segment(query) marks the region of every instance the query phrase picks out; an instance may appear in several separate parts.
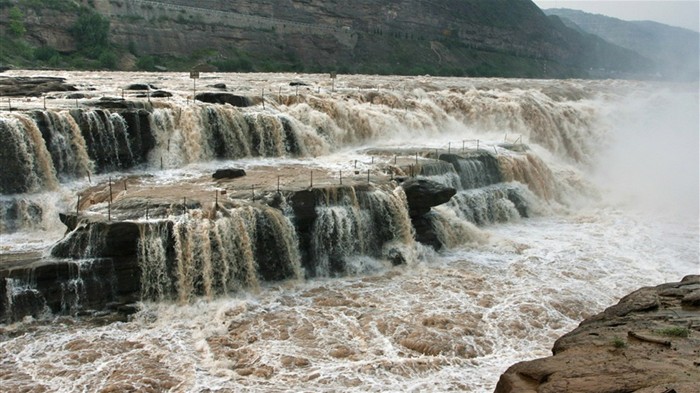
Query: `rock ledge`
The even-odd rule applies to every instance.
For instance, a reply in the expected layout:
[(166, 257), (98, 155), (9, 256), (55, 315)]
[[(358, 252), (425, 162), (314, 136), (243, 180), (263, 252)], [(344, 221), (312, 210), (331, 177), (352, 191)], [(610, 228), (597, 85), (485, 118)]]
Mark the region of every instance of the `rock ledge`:
[(576, 329), (557, 340), (553, 348), (554, 356), (519, 363), (512, 366), (502, 375), (495, 389), (495, 393), (534, 392), (620, 393), (625, 392), (650, 393), (694, 393), (700, 391), (700, 305), (696, 300), (700, 292), (700, 275), (686, 276), (681, 282), (642, 288), (621, 299), (619, 303), (584, 321)]

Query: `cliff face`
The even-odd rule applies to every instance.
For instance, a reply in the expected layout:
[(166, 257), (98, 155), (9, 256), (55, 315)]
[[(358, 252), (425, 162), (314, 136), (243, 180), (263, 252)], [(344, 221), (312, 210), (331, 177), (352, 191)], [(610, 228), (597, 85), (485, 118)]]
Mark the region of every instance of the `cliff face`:
[(642, 288), (625, 297), (616, 305), (582, 322), (578, 328), (557, 340), (553, 348), (554, 356), (515, 364), (500, 377), (495, 393), (575, 392), (584, 393), (642, 392), (646, 393), (663, 392), (689, 393), (700, 391), (700, 276), (689, 276), (677, 283), (669, 283), (653, 287)]
[[(194, 2), (179, 0), (91, 0), (82, 2), (111, 20), (111, 41), (139, 56), (154, 56), (157, 62), (166, 63), (172, 68), (188, 68), (193, 64), (205, 62), (214, 64), (224, 70), (278, 70), (362, 72), (408, 74), (430, 73), (477, 76), (485, 75), (547, 77), (586, 76), (591, 68), (603, 69), (607, 72), (639, 72), (645, 70), (646, 60), (637, 54), (573, 30), (548, 18), (529, 0), (445, 0), (428, 2), (423, 0), (360, 0), (352, 2), (309, 0), (286, 1), (260, 0), (255, 2), (239, 0), (231, 1), (205, 0)], [(42, 10), (26, 9), (25, 14), (29, 41), (38, 45), (49, 45), (64, 53), (76, 49), (69, 32), (76, 12), (51, 9)], [(0, 22), (7, 23), (7, 12), (2, 12)]]

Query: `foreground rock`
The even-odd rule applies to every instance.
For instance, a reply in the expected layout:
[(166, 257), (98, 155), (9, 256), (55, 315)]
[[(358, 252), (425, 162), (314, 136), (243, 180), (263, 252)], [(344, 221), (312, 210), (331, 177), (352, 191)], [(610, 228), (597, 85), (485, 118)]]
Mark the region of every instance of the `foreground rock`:
[(681, 282), (643, 288), (625, 297), (616, 305), (582, 322), (578, 328), (557, 340), (553, 348), (554, 356), (516, 364), (508, 369), (501, 377), (496, 388), (495, 393), (528, 392), (551, 392), (602, 393), (611, 392), (668, 393), (694, 393), (700, 391), (700, 304), (697, 300), (700, 293), (700, 276), (687, 276)]

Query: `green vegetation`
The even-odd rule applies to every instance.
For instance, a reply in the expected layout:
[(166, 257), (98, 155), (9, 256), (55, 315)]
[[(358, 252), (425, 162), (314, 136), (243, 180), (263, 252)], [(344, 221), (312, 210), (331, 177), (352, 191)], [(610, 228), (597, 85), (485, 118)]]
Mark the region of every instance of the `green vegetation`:
[(14, 37), (22, 37), (26, 33), (26, 29), (24, 25), (24, 16), (20, 9), (16, 5), (10, 9), (9, 14), (9, 23), (8, 30), (10, 35)]
[(624, 348), (628, 345), (627, 344), (624, 339), (623, 340), (622, 338), (615, 336), (611, 342), (614, 348)]
[(663, 336), (688, 338), (690, 334), (690, 330), (688, 328), (678, 327), (671, 327), (662, 329), (656, 331), (656, 333)]

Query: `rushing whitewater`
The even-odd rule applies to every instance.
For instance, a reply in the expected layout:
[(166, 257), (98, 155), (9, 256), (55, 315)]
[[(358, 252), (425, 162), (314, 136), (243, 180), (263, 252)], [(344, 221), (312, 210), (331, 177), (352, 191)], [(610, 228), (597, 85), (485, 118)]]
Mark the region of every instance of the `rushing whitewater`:
[[(234, 94), (248, 97), (246, 107), (192, 102), (191, 82), (184, 74), (55, 73), (80, 86), (90, 100), (68, 100), (63, 93), (48, 93), (47, 108), (35, 97), (11, 102), (16, 111), (0, 113), (3, 165), (14, 172), (0, 174), (0, 224), (2, 264), (19, 264), (26, 256), (65, 263), (68, 278), (53, 289), (56, 299), (46, 301), (33, 277), (3, 277), (4, 325), (0, 325), (0, 374), (7, 390), (224, 392), (229, 391), (492, 391), (500, 374), (513, 362), (547, 355), (555, 339), (633, 289), (699, 273), (697, 87), (614, 81), (549, 81), (415, 77), (339, 76), (334, 89), (325, 75), (205, 74), (199, 88), (225, 82)], [(415, 208), (398, 181), (413, 177), (455, 190), (449, 202), (430, 208)], [(114, 315), (90, 308), (118, 297), (126, 274), (141, 308), (127, 320), (111, 322)], [(127, 94), (127, 105), (98, 103), (100, 97), (116, 97), (134, 80), (173, 92), (172, 98), (158, 99)], [(249, 174), (243, 179), (213, 182), (210, 173), (222, 167), (243, 167)], [(126, 271), (124, 243), (116, 241), (113, 233), (132, 236), (134, 270)], [(57, 214), (77, 212), (82, 219), (67, 233)], [(31, 315), (15, 318), (11, 312), (22, 305)], [(309, 84), (298, 90), (288, 83), (300, 79)]]

